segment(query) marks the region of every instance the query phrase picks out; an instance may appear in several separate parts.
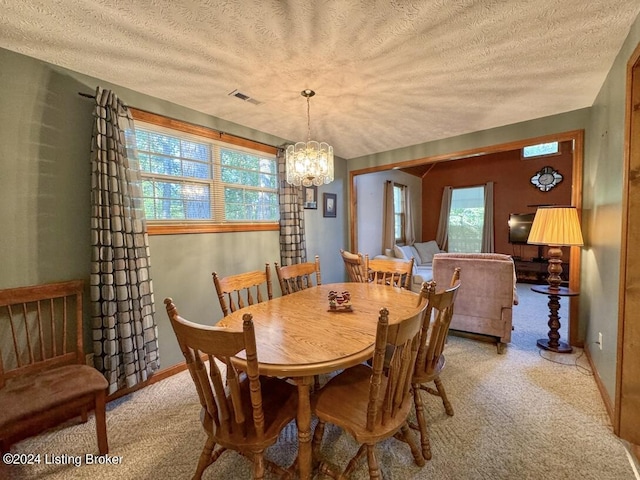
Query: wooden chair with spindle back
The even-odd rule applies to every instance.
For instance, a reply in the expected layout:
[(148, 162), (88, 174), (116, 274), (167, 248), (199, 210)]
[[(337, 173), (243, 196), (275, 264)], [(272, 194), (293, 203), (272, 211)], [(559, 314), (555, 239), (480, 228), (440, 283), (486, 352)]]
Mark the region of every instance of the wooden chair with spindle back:
[(340, 251), (349, 279), (351, 282), (366, 283), (367, 281), (365, 273), (364, 258), (361, 253), (352, 253), (341, 249)]
[[(222, 311), (224, 316), (248, 305), (252, 305), (272, 298), (272, 288), (270, 267), (267, 262), (264, 271), (259, 270), (232, 275), (225, 277), (219, 277), (216, 271), (212, 273), (213, 281), (218, 297)], [(263, 290), (266, 286), (266, 299), (263, 294)]]
[[(216, 461), (225, 450), (231, 449), (247, 456), (253, 463), (253, 479), (263, 479), (266, 468), (288, 479), (289, 473), (279, 465), (265, 460), (263, 451), (269, 446), (275, 444), (282, 429), (297, 416), (297, 388), (281, 379), (259, 375), (254, 325), (251, 313), (243, 314), (243, 331), (235, 331), (220, 327), (202, 325), (193, 323), (180, 316), (171, 298), (166, 298), (164, 302), (170, 320), (194, 383), (202, 408), (200, 419), (207, 436), (193, 479), (200, 479), (205, 469)], [(240, 371), (232, 358), (241, 355), (247, 360)], [(203, 358), (208, 359), (208, 370)]]
[[(320, 449), (326, 421), (334, 424), (351, 434), (361, 446), (342, 473), (337, 473), (329, 462), (321, 462), (320, 471), (335, 478), (347, 478), (363, 457), (367, 457), (370, 478), (381, 478), (375, 452), (375, 444), (392, 436), (408, 443), (416, 464), (421, 467), (425, 463), (409, 428), (407, 419), (412, 407), (411, 382), (426, 305), (424, 300), (414, 315), (389, 322), (389, 309), (380, 309), (372, 368), (365, 364), (359, 364), (336, 375), (318, 392), (314, 402), (315, 412), (318, 422), (313, 439), (313, 448), (316, 459), (320, 457)], [(389, 364), (385, 366), (385, 354), (391, 353)]]
[[(460, 268), (455, 269), (452, 280), (453, 286), (437, 293), (435, 281), (427, 282), (420, 295), (427, 299), (427, 307), (421, 332), (419, 348), (412, 380), (411, 381), (414, 394), (414, 402), (417, 425), (411, 426), (420, 431), (422, 455), (428, 461), (432, 456), (421, 394), (422, 390), (441, 398), (447, 415), (452, 416), (454, 413), (441, 380), (440, 375), (445, 366), (445, 358), (443, 354), (453, 313), (454, 305), (460, 284), (459, 278)], [(435, 384), (435, 389), (428, 385), (431, 381)]]
[(103, 455), (108, 453), (105, 406), (108, 383), (104, 376), (94, 367), (85, 364), (85, 353), (83, 349), (83, 282), (78, 280), (0, 290), (0, 341), (0, 383), (0, 450), (8, 452), (12, 444), (77, 416), (85, 423), (88, 418), (88, 411), (95, 410), (96, 429), (99, 453)]
[(308, 262), (286, 266), (280, 266), (275, 261), (275, 268), (281, 290), (283, 296), (314, 286), (313, 279), (315, 276), (315, 285), (321, 285), (321, 274), (319, 256), (316, 254), (314, 262)]
[(410, 291), (414, 261), (414, 257), (407, 261), (386, 259), (370, 259), (365, 254), (365, 268), (370, 282), (404, 288)]

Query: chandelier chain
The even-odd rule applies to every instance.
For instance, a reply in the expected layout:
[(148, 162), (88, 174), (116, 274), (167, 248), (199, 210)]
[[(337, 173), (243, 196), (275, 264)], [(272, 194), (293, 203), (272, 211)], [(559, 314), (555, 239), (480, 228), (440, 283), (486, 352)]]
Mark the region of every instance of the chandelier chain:
[(310, 126), (310, 96), (308, 96), (306, 97), (307, 103), (307, 114), (308, 132), (308, 141), (311, 141)]

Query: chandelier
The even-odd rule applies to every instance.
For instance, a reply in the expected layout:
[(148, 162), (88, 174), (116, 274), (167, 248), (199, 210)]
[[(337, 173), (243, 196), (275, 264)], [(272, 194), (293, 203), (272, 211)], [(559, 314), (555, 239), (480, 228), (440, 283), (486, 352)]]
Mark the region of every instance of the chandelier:
[(315, 92), (306, 88), (300, 94), (307, 99), (307, 119), (308, 133), (307, 142), (298, 142), (293, 145), (288, 146), (285, 153), (286, 159), (286, 181), (290, 184), (297, 186), (301, 185), (306, 186), (328, 184), (334, 180), (334, 162), (333, 147), (324, 142), (312, 141), (310, 131), (310, 97), (314, 96)]

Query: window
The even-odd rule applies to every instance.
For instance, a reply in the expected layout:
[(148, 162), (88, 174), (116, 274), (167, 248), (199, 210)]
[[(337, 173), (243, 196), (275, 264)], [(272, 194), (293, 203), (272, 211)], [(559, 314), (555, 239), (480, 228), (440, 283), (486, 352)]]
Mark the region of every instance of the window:
[(477, 253), (481, 252), (484, 221), (484, 186), (478, 187), (452, 189), (451, 206), (449, 215), (448, 236), (448, 252), (466, 252)]
[(405, 243), (405, 220), (406, 216), (405, 193), (406, 186), (398, 184), (394, 184), (393, 190), (394, 194), (394, 220), (395, 242), (401, 244)]
[(522, 157), (525, 158), (539, 157), (542, 156), (554, 155), (559, 153), (559, 142), (550, 142), (546, 143), (523, 147), (522, 152)]
[[(248, 146), (219, 140), (224, 135), (215, 131), (170, 120), (170, 126), (178, 125), (181, 129), (169, 128), (163, 124), (164, 117), (144, 113), (142, 121), (134, 112), (136, 144), (141, 173), (144, 208), (149, 224), (149, 233), (185, 233), (197, 231), (209, 231), (278, 229), (279, 212), (277, 174), (277, 162), (274, 148), (269, 152), (253, 149)], [(246, 145), (253, 142), (235, 138)], [(164, 227), (154, 232), (153, 225)], [(151, 118), (161, 124), (146, 122)], [(224, 134), (225, 140), (232, 137)], [(266, 225), (271, 228), (259, 228)]]

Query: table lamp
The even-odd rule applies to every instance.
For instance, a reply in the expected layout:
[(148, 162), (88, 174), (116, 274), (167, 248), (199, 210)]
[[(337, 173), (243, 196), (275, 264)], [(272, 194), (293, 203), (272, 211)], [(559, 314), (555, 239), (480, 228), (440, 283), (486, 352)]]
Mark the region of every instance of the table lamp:
[(576, 208), (571, 206), (547, 206), (538, 208), (535, 215), (527, 243), (537, 245), (549, 245), (548, 256), (548, 282), (551, 289), (558, 290), (561, 284), (562, 262), (562, 246), (580, 246), (584, 245)]

